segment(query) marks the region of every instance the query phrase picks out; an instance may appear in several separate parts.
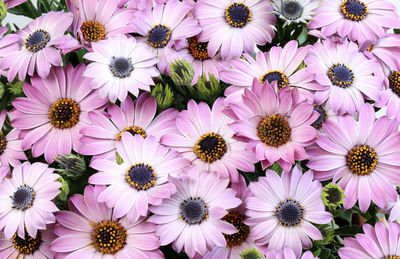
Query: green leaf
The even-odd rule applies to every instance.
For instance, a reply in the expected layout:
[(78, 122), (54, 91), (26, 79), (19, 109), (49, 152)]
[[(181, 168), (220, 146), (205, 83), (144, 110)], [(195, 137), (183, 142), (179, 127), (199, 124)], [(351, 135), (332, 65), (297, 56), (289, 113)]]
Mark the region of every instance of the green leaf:
[(116, 154), (116, 159), (118, 164), (122, 164), (123, 163), (123, 159), (122, 158), (118, 153), (117, 151)]
[(300, 44), (298, 45), (301, 45), (307, 41), (308, 35), (308, 30), (304, 27), (303, 27), (301, 32), (297, 39), (298, 43)]
[(341, 227), (337, 229), (334, 230), (334, 234), (336, 235), (343, 236), (353, 236), (358, 233), (361, 233), (362, 231), (362, 227), (359, 225), (355, 225), (351, 226), (347, 226)]
[(327, 258), (329, 257), (331, 252), (330, 250), (326, 248), (322, 248), (321, 251), (320, 255), (318, 256), (321, 258)]

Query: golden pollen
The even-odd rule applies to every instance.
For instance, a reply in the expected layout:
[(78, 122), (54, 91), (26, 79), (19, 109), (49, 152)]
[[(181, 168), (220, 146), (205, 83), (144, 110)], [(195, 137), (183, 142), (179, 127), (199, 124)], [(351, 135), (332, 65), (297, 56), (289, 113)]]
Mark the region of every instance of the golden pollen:
[(285, 87), (289, 86), (289, 82), (287, 77), (284, 73), (280, 71), (275, 70), (273, 71), (269, 71), (269, 72), (264, 74), (259, 80), (262, 85), (267, 79), (268, 81), (268, 83), (272, 83), (273, 81), (277, 81), (277, 85), (278, 89), (279, 90)]
[(287, 143), (290, 139), (291, 134), (291, 130), (290, 126), (288, 122), (284, 116), (280, 114), (275, 114), (267, 117), (258, 124), (257, 129), (257, 135), (261, 140), (264, 143), (269, 146), (278, 147), (283, 145)]
[(80, 113), (80, 105), (75, 101), (69, 98), (59, 98), (50, 108), (48, 115), (49, 120), (50, 118), (50, 122), (55, 128), (62, 129), (66, 129), (74, 127), (79, 121)]
[(137, 164), (131, 166), (126, 173), (126, 181), (133, 187), (138, 190), (146, 190), (153, 186), (155, 186), (154, 185), (156, 181), (156, 175), (153, 168), (150, 165), (142, 163), (135, 163)]
[(50, 41), (50, 37), (48, 32), (41, 29), (39, 29), (29, 35), (26, 39), (24, 44), (26, 49), (32, 52), (37, 52), (41, 50), (46, 47), (47, 43)]
[(154, 26), (150, 31), (149, 29), (147, 36), (147, 40), (148, 44), (155, 48), (162, 48), (166, 46), (171, 39), (171, 30), (167, 26), (159, 24), (159, 25)]
[(7, 143), (7, 141), (4, 135), (0, 132), (0, 155), (5, 151)]
[(251, 19), (251, 14), (250, 10), (247, 6), (240, 2), (238, 3), (233, 3), (228, 6), (225, 10), (225, 19), (227, 23), (233, 27), (237, 27), (240, 28), (246, 25)]
[(338, 63), (331, 66), (328, 71), (328, 76), (332, 84), (339, 87), (344, 88), (346, 88), (350, 86), (354, 83), (354, 75), (351, 69), (346, 66)]
[(222, 158), (223, 156), (227, 151), (227, 146), (225, 141), (219, 134), (213, 133), (206, 133), (201, 136), (197, 142), (194, 147), (194, 153), (202, 160), (208, 163), (212, 163)]
[(368, 13), (368, 9), (365, 3), (362, 2), (358, 0), (345, 0), (340, 6), (343, 14), (345, 18), (353, 21), (357, 21), (357, 22), (362, 20), (366, 17)]
[(146, 132), (141, 127), (135, 126), (127, 126), (129, 127), (125, 127), (121, 132), (117, 134), (117, 136), (116, 140), (119, 141), (122, 139), (122, 133), (124, 132), (128, 132), (132, 134), (134, 137), (137, 134), (141, 135), (144, 138), (148, 137), (147, 136)]
[(360, 175), (368, 175), (372, 173), (377, 166), (378, 158), (377, 154), (374, 149), (367, 145), (363, 145), (359, 146), (355, 146), (347, 153), (346, 158), (346, 164), (353, 174)]
[(97, 251), (103, 254), (111, 254), (113, 255), (125, 247), (127, 238), (127, 231), (120, 223), (112, 221), (101, 221), (94, 226), (91, 235), (92, 244)]
[(388, 256), (383, 259), (400, 259), (400, 256)]
[(41, 239), (41, 235), (39, 231), (37, 232), (36, 237), (37, 238), (32, 238), (27, 232), (25, 229), (25, 239), (23, 239), (16, 234), (12, 237), (12, 243), (14, 247), (19, 253), (19, 254), (26, 255), (30, 255), (39, 250), (42, 241)]
[(232, 247), (240, 245), (242, 242), (246, 240), (249, 234), (250, 230), (249, 226), (242, 222), (245, 218), (244, 216), (235, 212), (230, 212), (221, 219), (233, 225), (238, 231), (237, 233), (231, 234), (224, 234), (227, 244), (228, 247)]
[(393, 71), (389, 76), (389, 86), (393, 93), (395, 93), (399, 98), (400, 96), (400, 72), (396, 71)]
[(193, 37), (189, 38), (189, 51), (192, 56), (196, 59), (201, 60), (205, 60), (210, 59), (207, 49), (208, 45), (208, 42), (199, 42), (197, 38), (198, 37)]
[(94, 42), (105, 39), (105, 29), (103, 25), (96, 21), (89, 20), (84, 22), (83, 22), (80, 28), (83, 38), (88, 42)]

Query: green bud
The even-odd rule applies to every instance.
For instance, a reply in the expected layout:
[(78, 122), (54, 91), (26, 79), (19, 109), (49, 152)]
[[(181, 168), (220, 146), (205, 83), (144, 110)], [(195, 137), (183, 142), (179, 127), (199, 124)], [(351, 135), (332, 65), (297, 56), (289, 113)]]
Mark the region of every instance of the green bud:
[(280, 176), (283, 170), (281, 166), (280, 166), (278, 162), (274, 162), (276, 163), (272, 164), (270, 168), (274, 171), (278, 173)]
[(255, 248), (249, 248), (244, 251), (245, 252), (240, 253), (240, 259), (264, 259), (264, 257), (260, 251), (259, 251)]
[(180, 60), (176, 59), (175, 62), (170, 64), (171, 74), (171, 78), (176, 85), (179, 86), (184, 86), (182, 85), (190, 86), (194, 76), (194, 68), (185, 60)]
[(62, 183), (61, 190), (61, 191), (57, 197), (60, 200), (64, 202), (68, 200), (68, 195), (70, 191), (68, 182), (62, 177), (58, 178), (58, 180)]
[(11, 83), (8, 85), (8, 90), (14, 95), (21, 95), (23, 92), (22, 88), (23, 82), (16, 79), (17, 80), (15, 80)]
[(323, 239), (322, 240), (314, 241), (316, 246), (325, 246), (329, 244), (334, 237), (334, 231), (331, 225), (327, 224), (323, 224), (325, 225), (318, 225), (317, 227), (320, 231), (323, 237)]
[(0, 83), (0, 99), (2, 99), (4, 95), (5, 91), (5, 88), (3, 83)]
[(220, 86), (220, 84), (218, 80), (211, 74), (209, 74), (209, 82), (204, 74), (202, 77), (199, 77), (197, 83), (195, 87), (190, 87), (189, 90), (192, 95), (197, 99), (200, 101), (202, 101), (206, 102), (210, 105), (212, 105), (218, 97), (222, 94), (223, 90)]
[(324, 204), (326, 206), (330, 209), (336, 209), (334, 208), (339, 207), (343, 204), (343, 200), (345, 197), (344, 192), (337, 184), (329, 183), (329, 184), (325, 186), (322, 190), (321, 197)]
[(69, 154), (65, 154), (63, 155), (59, 154), (55, 159), (55, 161), (62, 167), (59, 169), (55, 169), (55, 171), (62, 175), (64, 177), (71, 179), (76, 179), (80, 177), (86, 170), (86, 163), (83, 157), (79, 156), (80, 155)]
[(123, 159), (122, 158), (119, 154), (120, 153), (116, 152), (116, 160), (118, 165), (119, 163), (119, 165), (123, 163)]
[(3, 2), (5, 1), (0, 1), (0, 22), (4, 20), (7, 14), (7, 5)]
[(167, 83), (164, 88), (162, 84), (157, 84), (153, 90), (152, 89), (151, 94), (154, 98), (155, 97), (159, 110), (164, 110), (170, 107), (174, 99), (174, 95), (170, 87), (169, 87)]

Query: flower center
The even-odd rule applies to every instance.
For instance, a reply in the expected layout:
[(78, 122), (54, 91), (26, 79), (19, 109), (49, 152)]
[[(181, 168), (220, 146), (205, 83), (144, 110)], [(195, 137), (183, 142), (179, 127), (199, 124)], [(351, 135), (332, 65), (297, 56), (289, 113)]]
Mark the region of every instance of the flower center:
[(112, 73), (115, 77), (124, 78), (129, 77), (134, 68), (130, 58), (121, 57), (117, 58), (113, 57), (112, 58), (110, 65), (110, 69)]
[(316, 129), (321, 129), (323, 124), (327, 119), (327, 115), (325, 110), (323, 106), (321, 105), (314, 105), (313, 110), (318, 112), (320, 114), (316, 121), (315, 121), (310, 125), (312, 126)]
[(38, 231), (36, 235), (36, 238), (32, 238), (27, 232), (25, 229), (25, 239), (23, 239), (16, 234), (12, 237), (12, 242), (14, 247), (18, 250), (19, 254), (27, 255), (31, 255), (32, 254), (39, 249), (40, 246), (42, 241), (40, 232)]
[(342, 64), (335, 64), (330, 67), (328, 72), (328, 76), (333, 85), (338, 86), (342, 88), (346, 88), (350, 86), (354, 83), (354, 75), (351, 69), (350, 69), (346, 66)]
[(349, 19), (353, 21), (358, 21), (362, 20), (366, 17), (368, 13), (368, 9), (365, 3), (362, 2), (358, 0), (345, 0), (341, 5), (341, 9), (343, 14), (346, 19)]
[(223, 156), (227, 151), (227, 146), (225, 141), (219, 134), (213, 133), (206, 133), (201, 136), (194, 147), (194, 151), (197, 156), (202, 160), (208, 163), (212, 163), (222, 158)]
[(3, 134), (0, 131), (0, 155), (5, 151), (7, 143), (7, 141)]
[(396, 186), (396, 190), (399, 196), (400, 196), (400, 186)]
[(24, 185), (19, 186), (12, 196), (10, 196), (12, 201), (12, 208), (15, 209), (24, 210), (31, 207), (33, 204), (35, 198), (35, 194), (34, 190), (30, 187), (24, 184)]
[(227, 242), (227, 247), (232, 247), (240, 245), (241, 243), (247, 239), (250, 230), (248, 225), (244, 224), (243, 221), (245, 218), (244, 216), (233, 212), (234, 213), (229, 213), (221, 219), (231, 224), (236, 228), (238, 232), (233, 234), (224, 234), (224, 236)]
[(117, 134), (117, 139), (115, 140), (120, 141), (122, 138), (122, 132), (128, 132), (132, 134), (134, 137), (137, 134), (141, 135), (144, 138), (148, 137), (147, 136), (146, 132), (141, 127), (135, 126), (127, 126), (129, 127), (125, 127), (121, 132)]
[(204, 60), (210, 59), (207, 49), (208, 45), (208, 42), (199, 42), (197, 38), (198, 37), (192, 37), (190, 38), (189, 39), (189, 51), (190, 53), (195, 59)]
[(138, 190), (146, 190), (151, 187), (154, 186), (156, 179), (156, 175), (152, 167), (149, 165), (142, 163), (138, 163), (136, 164), (131, 166), (128, 170), (126, 174), (126, 179), (129, 184), (133, 187)]
[(190, 198), (184, 200), (180, 205), (180, 218), (190, 225), (195, 224), (199, 224), (208, 218), (208, 207), (206, 203), (199, 197), (188, 197)]
[(285, 144), (289, 141), (291, 134), (291, 129), (285, 117), (279, 114), (275, 114), (268, 117), (261, 121), (257, 127), (257, 135), (261, 140), (264, 144), (271, 146), (278, 147)]
[(89, 20), (84, 22), (83, 22), (80, 28), (83, 38), (88, 42), (94, 42), (105, 39), (105, 29), (103, 25), (96, 21)]
[(303, 12), (303, 8), (301, 4), (300, 4), (296, 1), (287, 1), (283, 3), (281, 10), (282, 14), (286, 19), (291, 20), (295, 20), (301, 17), (301, 16)]
[(147, 37), (147, 41), (152, 47), (157, 48), (162, 48), (166, 46), (170, 40), (171, 38), (171, 31), (168, 26), (162, 25), (156, 25), (148, 32)]
[(61, 129), (66, 129), (74, 127), (79, 121), (80, 113), (80, 105), (75, 101), (69, 98), (60, 98), (52, 105), (48, 114), (48, 118), (50, 119), (50, 123), (56, 128)]
[(392, 255), (394, 256), (389, 256), (382, 258), (385, 259), (400, 259), (400, 256)]
[(288, 79), (285, 74), (284, 74), (280, 71), (269, 71), (269, 72), (263, 75), (260, 79), (260, 83), (263, 84), (267, 79), (269, 84), (276, 80), (278, 89), (281, 89), (289, 85)]
[(251, 19), (251, 13), (248, 7), (242, 3), (240, 2), (238, 3), (233, 3), (228, 6), (225, 10), (225, 19), (227, 23), (233, 27), (242, 27), (246, 25)]
[(32, 52), (37, 52), (45, 47), (50, 40), (50, 36), (49, 36), (48, 32), (41, 29), (38, 29), (27, 37), (25, 43), (25, 48)]
[(395, 93), (399, 98), (400, 96), (400, 72), (396, 71), (393, 71), (389, 76), (389, 86), (393, 93)]
[(274, 211), (276, 216), (278, 220), (281, 225), (286, 227), (299, 226), (302, 221), (304, 210), (301, 204), (295, 200), (289, 199), (284, 200), (286, 201), (280, 201), (282, 202), (278, 205)]
[(93, 227), (93, 230), (91, 234), (92, 245), (93, 245), (95, 249), (103, 254), (110, 254), (114, 255), (120, 250), (124, 248), (126, 244), (127, 232), (125, 228), (119, 223), (111, 221), (101, 221)]
[(346, 164), (351, 171), (355, 174), (360, 175), (368, 175), (373, 172), (377, 164), (378, 160), (377, 154), (374, 149), (367, 145), (362, 145), (360, 146), (355, 146), (347, 153), (346, 158)]
[(325, 191), (325, 192), (327, 195), (326, 199), (327, 199), (329, 203), (335, 204), (339, 203), (342, 199), (342, 192), (337, 188), (330, 188)]

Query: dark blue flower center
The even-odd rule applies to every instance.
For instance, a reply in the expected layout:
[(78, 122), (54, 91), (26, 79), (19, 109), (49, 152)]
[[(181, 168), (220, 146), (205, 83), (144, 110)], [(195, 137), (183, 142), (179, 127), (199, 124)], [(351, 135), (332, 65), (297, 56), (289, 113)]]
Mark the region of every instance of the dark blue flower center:
[(129, 184), (138, 190), (145, 190), (153, 186), (154, 186), (156, 180), (156, 176), (154, 171), (152, 167), (149, 165), (142, 163), (137, 163), (139, 164), (132, 165), (129, 169), (126, 174), (126, 179)]
[(320, 129), (325, 121), (326, 121), (327, 117), (326, 111), (322, 105), (315, 105), (313, 109), (313, 110), (318, 112), (319, 114), (319, 116), (316, 121), (315, 121), (310, 125), (317, 129)]
[(282, 4), (281, 12), (284, 17), (289, 20), (295, 20), (302, 16), (303, 10), (303, 8), (301, 4), (300, 4), (296, 1), (287, 1)]
[(225, 19), (229, 25), (230, 24), (233, 27), (242, 27), (246, 25), (251, 19), (251, 13), (248, 7), (242, 3), (233, 3), (226, 8), (225, 13)]
[(29, 35), (26, 39), (25, 44), (26, 49), (30, 50), (32, 52), (36, 52), (44, 48), (50, 40), (50, 37), (47, 31), (45, 31), (40, 29), (38, 30), (37, 30), (33, 33)]
[(180, 205), (180, 216), (182, 220), (189, 224), (198, 224), (202, 222), (206, 219), (208, 218), (208, 207), (206, 203), (199, 197), (188, 197), (190, 198), (184, 200)]
[(273, 70), (275, 71), (270, 71), (262, 76), (260, 79), (260, 83), (264, 83), (267, 79), (268, 81), (268, 83), (272, 83), (273, 81), (277, 81), (277, 85), (278, 89), (281, 89), (289, 85), (288, 79), (285, 74), (284, 74), (280, 71)]
[(149, 31), (147, 37), (147, 41), (152, 47), (157, 48), (162, 48), (166, 46), (170, 40), (171, 38), (171, 31), (167, 26), (161, 25), (156, 25)]
[(290, 227), (299, 225), (302, 221), (304, 210), (301, 204), (295, 200), (289, 199), (286, 200), (279, 203), (275, 210), (275, 215), (277, 218), (280, 224), (287, 227)]
[(122, 78), (129, 77), (134, 68), (130, 59), (123, 57), (121, 57), (117, 58), (113, 57), (110, 65), (110, 69), (114, 76), (117, 77)]
[(338, 86), (342, 88), (346, 88), (350, 86), (354, 83), (354, 75), (352, 71), (346, 66), (342, 64), (335, 64), (330, 67), (330, 68), (328, 72), (328, 76), (333, 85)]
[(367, 6), (362, 2), (358, 0), (345, 0), (341, 5), (341, 9), (343, 14), (346, 19), (349, 19), (353, 21), (359, 21), (363, 19), (367, 16), (368, 12)]
[(12, 208), (22, 210), (24, 210), (31, 207), (35, 198), (35, 194), (34, 190), (30, 187), (26, 185), (20, 185), (11, 197), (12, 201)]

